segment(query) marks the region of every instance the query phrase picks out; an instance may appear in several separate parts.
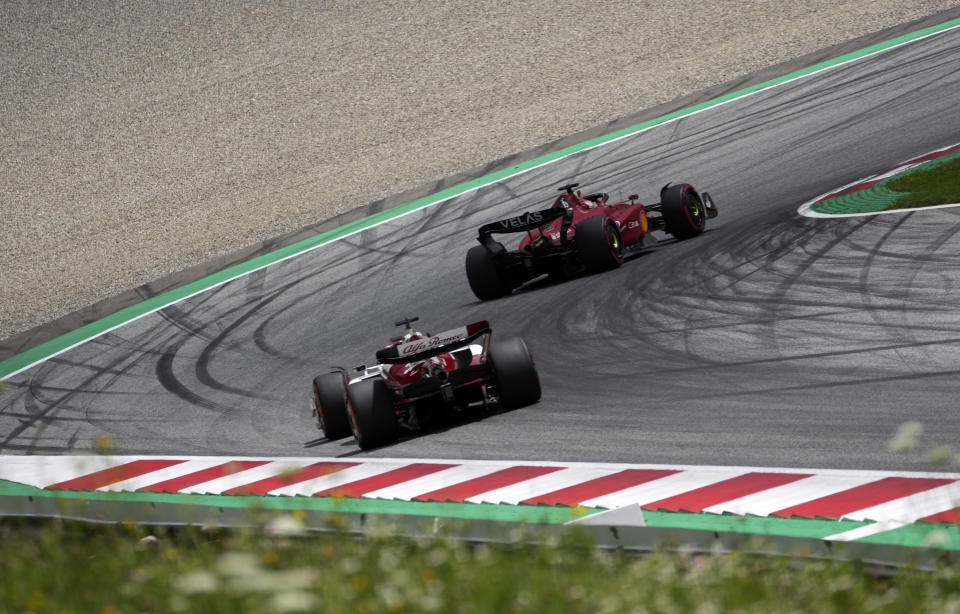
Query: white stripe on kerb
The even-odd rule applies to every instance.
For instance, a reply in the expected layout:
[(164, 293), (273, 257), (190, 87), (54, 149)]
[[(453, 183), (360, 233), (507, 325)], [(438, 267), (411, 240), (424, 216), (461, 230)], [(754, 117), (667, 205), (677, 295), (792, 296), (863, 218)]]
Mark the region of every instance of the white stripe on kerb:
[(133, 491), (176, 478), (182, 477), (189, 474), (223, 464), (220, 459), (214, 460), (190, 460), (105, 486), (98, 489), (100, 491), (112, 492), (125, 491)]
[(362, 497), (374, 499), (389, 499), (410, 500), (419, 495), (450, 486), (472, 479), (485, 476), (501, 469), (497, 467), (483, 464), (469, 464), (446, 468), (414, 479), (366, 493)]
[(887, 502), (845, 514), (842, 518), (853, 520), (875, 520), (879, 521), (892, 520), (912, 522), (924, 517), (943, 512), (960, 506), (960, 483), (955, 482), (935, 488), (895, 499)]
[(585, 482), (621, 472), (622, 468), (596, 468), (570, 467), (533, 478), (512, 485), (499, 488), (465, 499), (468, 503), (519, 504), (520, 502), (570, 487), (579, 485)]
[(207, 494), (218, 494), (236, 487), (247, 485), (260, 480), (283, 474), (291, 467), (290, 462), (284, 461), (282, 462), (271, 462), (264, 465), (242, 470), (182, 489), (178, 492), (184, 493)]
[(818, 475), (813, 475), (809, 477), (705, 508), (703, 511), (709, 513), (766, 516), (779, 510), (798, 505), (869, 483), (877, 480), (876, 476), (855, 476), (845, 477)]
[(710, 470), (689, 470), (666, 476), (616, 492), (585, 500), (579, 503), (586, 507), (601, 507), (611, 509), (622, 507), (631, 504), (645, 505), (657, 501), (685, 493), (701, 487), (707, 486), (744, 474), (740, 471)]
[(403, 463), (365, 463), (357, 466), (350, 467), (322, 476), (269, 491), (270, 495), (301, 496), (310, 496), (316, 493), (389, 472), (407, 465)]

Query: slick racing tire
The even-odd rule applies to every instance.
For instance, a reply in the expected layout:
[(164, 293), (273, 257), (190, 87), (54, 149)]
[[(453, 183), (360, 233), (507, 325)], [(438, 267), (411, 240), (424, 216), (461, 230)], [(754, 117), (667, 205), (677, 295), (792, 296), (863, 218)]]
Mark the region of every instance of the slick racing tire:
[(667, 187), (661, 194), (661, 211), (665, 226), (665, 231), (673, 236), (678, 240), (685, 240), (699, 235), (705, 231), (707, 213), (702, 200), (700, 196), (690, 184), (679, 184)]
[(488, 358), (492, 364), (496, 385), (501, 407), (508, 410), (536, 403), (541, 397), (541, 385), (532, 355), (523, 340), (517, 336), (505, 339), (492, 340), (488, 353)]
[(354, 435), (360, 448), (367, 450), (395, 442), (399, 437), (399, 427), (390, 390), (382, 379), (368, 379), (351, 384), (347, 390), (351, 401), (348, 410)]
[(330, 372), (314, 378), (313, 383), (314, 400), (319, 426), (326, 438), (330, 440), (340, 439), (351, 434), (350, 424), (348, 414), (348, 400), (345, 375), (338, 372)]
[(623, 245), (620, 233), (615, 223), (605, 215), (599, 215), (587, 219), (577, 224), (575, 232), (576, 250), (578, 257), (588, 272), (599, 272), (609, 270), (620, 266), (623, 262)]
[(468, 282), (473, 292), (481, 301), (495, 299), (509, 294), (512, 288), (507, 284), (488, 249), (481, 245), (477, 245), (468, 250), (465, 263)]

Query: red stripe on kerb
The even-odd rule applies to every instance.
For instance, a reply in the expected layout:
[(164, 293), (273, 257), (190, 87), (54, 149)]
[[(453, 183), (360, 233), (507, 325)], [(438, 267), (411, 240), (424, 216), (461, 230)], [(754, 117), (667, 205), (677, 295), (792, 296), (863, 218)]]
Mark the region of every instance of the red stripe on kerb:
[(360, 464), (349, 462), (318, 462), (305, 467), (254, 482), (250, 484), (240, 486), (224, 491), (223, 494), (246, 494), (263, 495), (273, 490), (339, 471)]
[(414, 479), (449, 468), (458, 466), (454, 464), (416, 463), (380, 474), (314, 493), (317, 496), (359, 497), (367, 493)]
[(534, 505), (538, 504), (554, 506), (558, 505), (575, 506), (580, 502), (674, 474), (680, 472), (676, 470), (656, 470), (628, 469), (617, 473), (588, 481), (523, 501), (520, 503)]
[(137, 460), (93, 473), (46, 487), (47, 489), (84, 490), (94, 490), (112, 484), (126, 480), (184, 462), (184, 460)]
[(935, 514), (919, 519), (920, 521), (936, 523), (949, 523), (960, 524), (960, 508), (955, 508)]
[(791, 516), (839, 518), (849, 513), (954, 482), (953, 479), (917, 478), (889, 477), (811, 501), (774, 512), (772, 515), (787, 517)]
[(413, 500), (427, 501), (432, 500), (462, 502), (466, 499), (489, 491), (508, 486), (562, 469), (564, 467), (524, 466), (515, 466), (484, 476), (465, 481), (457, 484), (417, 496)]
[(643, 509), (652, 509), (674, 511), (700, 512), (705, 508), (805, 478), (812, 474), (778, 473), (768, 473), (752, 472), (702, 487), (671, 497), (643, 505)]
[(266, 464), (272, 461), (232, 461), (223, 464), (167, 480), (138, 489), (138, 491), (157, 492), (176, 492), (212, 480)]

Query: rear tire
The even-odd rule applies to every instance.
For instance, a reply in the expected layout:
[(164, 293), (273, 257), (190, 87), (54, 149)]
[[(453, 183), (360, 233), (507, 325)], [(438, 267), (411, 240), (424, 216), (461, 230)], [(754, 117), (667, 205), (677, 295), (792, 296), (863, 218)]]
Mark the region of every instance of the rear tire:
[(481, 301), (495, 299), (509, 294), (512, 288), (507, 284), (488, 249), (481, 245), (477, 245), (468, 250), (465, 264), (468, 281), (472, 291)]
[(580, 222), (576, 227), (575, 238), (577, 255), (588, 272), (594, 273), (613, 269), (620, 266), (623, 262), (623, 246), (621, 236), (616, 224), (605, 215), (598, 215)]
[(666, 188), (661, 195), (661, 211), (666, 231), (678, 240), (685, 240), (699, 235), (705, 231), (707, 213), (702, 200), (700, 196), (690, 184), (678, 184)]
[(349, 413), (354, 435), (360, 448), (366, 450), (392, 443), (399, 439), (399, 427), (390, 390), (382, 379), (366, 379), (350, 385), (348, 391), (350, 400)]
[(533, 357), (523, 340), (517, 336), (505, 339), (492, 341), (488, 353), (488, 359), (492, 364), (500, 402), (503, 409), (509, 410), (536, 403), (541, 397), (541, 386)]
[(351, 432), (347, 406), (348, 402), (345, 376), (338, 372), (331, 372), (316, 377), (313, 381), (314, 401), (317, 412), (319, 426), (327, 439), (336, 440), (348, 436)]

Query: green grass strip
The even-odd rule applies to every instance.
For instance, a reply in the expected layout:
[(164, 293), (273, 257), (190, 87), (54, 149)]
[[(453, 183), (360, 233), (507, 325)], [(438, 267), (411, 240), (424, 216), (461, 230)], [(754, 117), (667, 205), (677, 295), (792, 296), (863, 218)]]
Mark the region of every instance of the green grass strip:
[(870, 187), (822, 201), (811, 205), (811, 210), (823, 214), (847, 214), (870, 213), (893, 209), (912, 208), (960, 203), (960, 152), (955, 152), (926, 162), (880, 181)]
[(0, 362), (0, 380), (35, 363), (172, 303), (278, 261), (379, 223), (458, 195), (475, 188), (500, 180), (580, 151), (636, 133), (677, 118), (692, 114), (759, 91), (932, 34), (960, 25), (960, 18), (901, 35), (805, 68), (617, 131), (576, 144), (451, 187), (436, 193), (375, 214), (233, 266), (170, 291), (145, 300)]
[(887, 208), (891, 209), (910, 208), (960, 203), (960, 150), (928, 162), (892, 179), (888, 184), (888, 188), (898, 193), (896, 201)]

